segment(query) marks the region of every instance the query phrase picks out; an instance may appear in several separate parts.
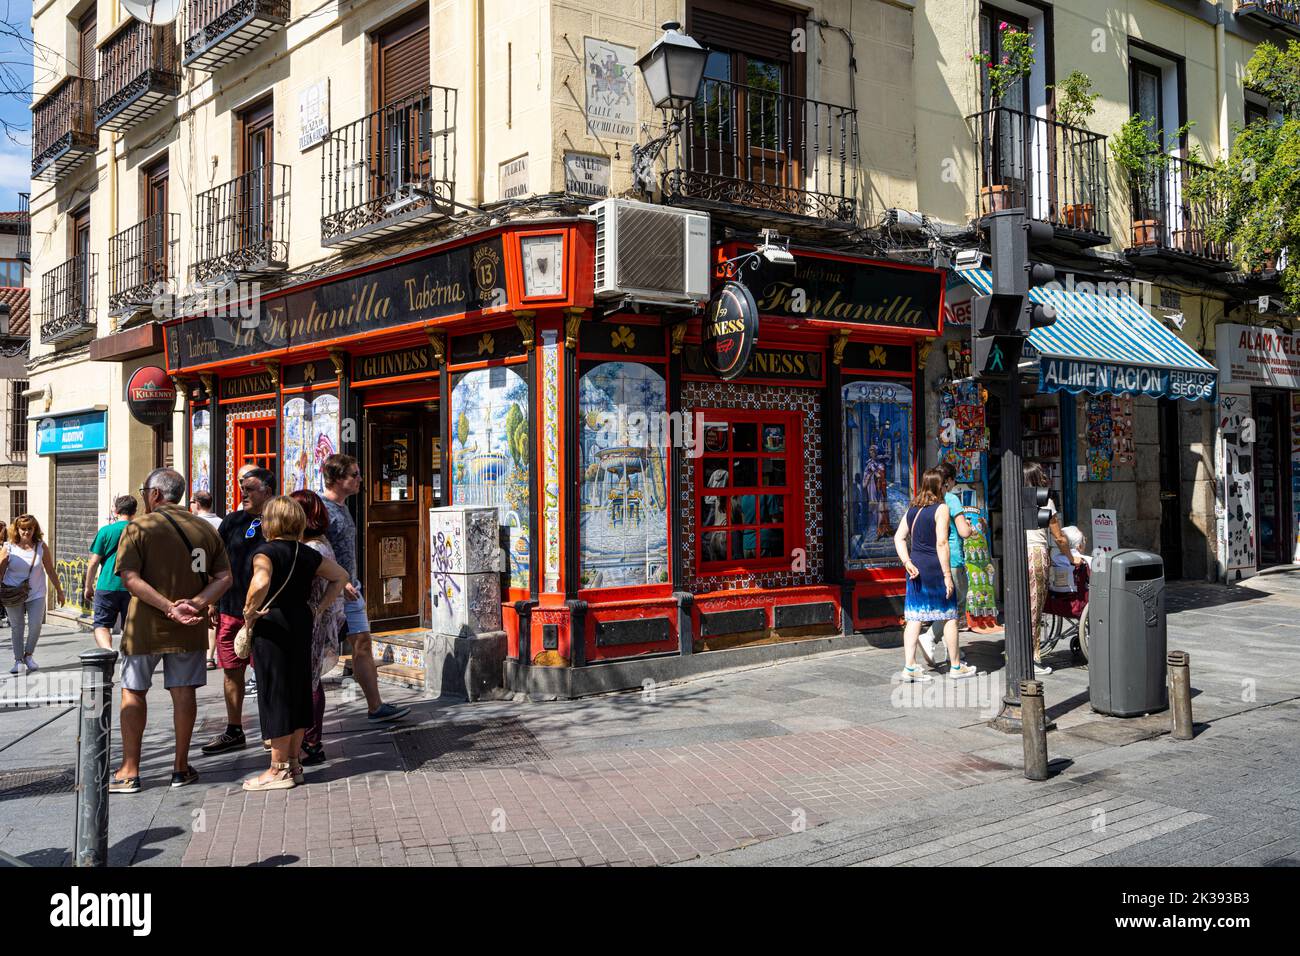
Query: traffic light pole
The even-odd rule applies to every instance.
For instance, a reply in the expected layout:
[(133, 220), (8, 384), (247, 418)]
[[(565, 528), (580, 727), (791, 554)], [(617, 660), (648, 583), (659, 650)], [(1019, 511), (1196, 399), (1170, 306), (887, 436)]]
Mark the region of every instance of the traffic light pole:
[(1027, 551), (1022, 490), (1023, 485), (1019, 353), (1010, 362), (1001, 420), (1002, 443), (1001, 472), (1002, 499), (1004, 631), (1006, 662), (1006, 687), (999, 712), (992, 722), (993, 727), (1018, 734), (1021, 730), (1020, 681), (1033, 678), (1033, 661), (1032, 634), (1029, 618)]

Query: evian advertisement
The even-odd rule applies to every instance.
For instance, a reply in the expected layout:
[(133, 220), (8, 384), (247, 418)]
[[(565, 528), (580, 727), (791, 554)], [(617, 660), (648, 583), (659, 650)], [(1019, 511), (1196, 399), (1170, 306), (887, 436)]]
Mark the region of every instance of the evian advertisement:
[(1226, 324), (1217, 327), (1216, 358), (1219, 368), (1231, 383), (1292, 389), (1300, 389), (1300, 333), (1292, 334), (1266, 328)]

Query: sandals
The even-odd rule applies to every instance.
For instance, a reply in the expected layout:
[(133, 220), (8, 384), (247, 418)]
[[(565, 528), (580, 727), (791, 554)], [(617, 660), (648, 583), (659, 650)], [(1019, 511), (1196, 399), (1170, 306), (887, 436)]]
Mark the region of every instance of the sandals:
[(303, 765), (299, 758), (290, 758), (289, 765), (293, 782), (295, 786), (300, 786), (304, 784), (305, 780), (305, 775), (303, 769)]
[(294, 775), (291, 763), (272, 762), (270, 769), (277, 772), (277, 776), (266, 782), (260, 781), (260, 776), (243, 780), (242, 789), (246, 791), (263, 791), (291, 789), (297, 785), (297, 780)]

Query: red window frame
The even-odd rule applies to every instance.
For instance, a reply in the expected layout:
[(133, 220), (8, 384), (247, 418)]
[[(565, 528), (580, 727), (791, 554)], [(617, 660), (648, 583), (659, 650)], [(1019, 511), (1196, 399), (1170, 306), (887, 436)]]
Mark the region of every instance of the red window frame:
[[(278, 477), (278, 419), (274, 417), (238, 421), (234, 423), (233, 464), (230, 501), (232, 505), (242, 500), (235, 476), (243, 466), (251, 463), (268, 470)], [(246, 436), (252, 438), (253, 448), (251, 452), (245, 451)]]
[[(805, 524), (803, 416), (797, 412), (718, 408), (696, 409), (702, 416), (706, 433), (710, 425), (727, 424), (727, 449), (722, 452), (703, 452), (695, 467), (696, 534), (695, 556), (697, 572), (701, 574), (741, 574), (759, 571), (790, 570), (793, 549), (806, 549)], [(780, 425), (785, 427), (785, 448), (781, 453), (763, 450), (763, 425)], [(772, 557), (762, 558), (762, 530), (783, 530), (782, 554)], [(785, 482), (781, 485), (764, 485), (762, 464), (763, 460), (782, 460), (785, 465)], [(704, 560), (706, 536), (723, 531), (727, 547), (725, 559)], [(780, 521), (762, 521), (762, 496), (775, 494), (785, 498)], [(727, 459), (728, 483), (724, 486), (707, 485), (708, 461), (719, 458)], [(755, 450), (735, 450), (736, 425), (755, 424), (757, 438)], [(734, 484), (736, 461), (756, 459), (756, 484)], [(733, 521), (735, 514), (732, 499), (753, 496), (752, 520)], [(706, 509), (706, 498), (726, 499), (721, 506), (725, 523), (705, 525), (710, 508), (717, 509), (719, 505), (711, 503)], [(736, 556), (734, 551), (744, 547), (744, 539), (736, 536), (747, 531), (755, 532), (754, 557)]]

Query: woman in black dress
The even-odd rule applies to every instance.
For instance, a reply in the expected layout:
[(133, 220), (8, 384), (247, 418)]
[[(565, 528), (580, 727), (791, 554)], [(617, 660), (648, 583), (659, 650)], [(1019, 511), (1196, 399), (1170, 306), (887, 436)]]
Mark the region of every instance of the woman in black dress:
[(258, 702), (261, 736), (271, 742), (271, 769), (242, 783), (245, 790), (289, 789), (303, 781), (299, 756), (304, 731), (312, 725), (312, 650), (313, 613), (309, 601), (314, 580), (323, 576), (329, 584), (320, 607), (328, 608), (341, 593), (350, 576), (336, 563), (301, 542), (307, 519), (300, 504), (288, 496), (278, 496), (264, 507), (262, 528), (266, 541), (253, 552), (253, 576), (244, 607), (245, 623), (253, 635), (253, 651), (258, 672)]

